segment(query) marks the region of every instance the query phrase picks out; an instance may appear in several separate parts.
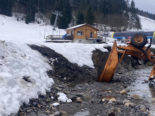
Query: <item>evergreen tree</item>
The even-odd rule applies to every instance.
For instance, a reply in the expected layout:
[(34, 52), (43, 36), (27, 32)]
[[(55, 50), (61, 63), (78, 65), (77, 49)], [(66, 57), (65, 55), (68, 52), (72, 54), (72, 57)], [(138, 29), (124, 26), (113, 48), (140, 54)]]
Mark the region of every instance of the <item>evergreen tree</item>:
[(136, 14), (136, 10), (134, 1), (132, 0), (131, 4), (130, 11), (132, 14)]
[(14, 1), (15, 0), (0, 0), (0, 14), (3, 14), (8, 16), (12, 16), (12, 8)]
[(83, 24), (84, 22), (84, 17), (83, 13), (79, 11), (77, 15), (76, 25), (77, 24)]
[(86, 23), (92, 25), (94, 23), (95, 19), (95, 18), (92, 11), (91, 7), (89, 7), (87, 11), (86, 18)]
[(52, 16), (50, 18), (50, 24), (53, 25), (54, 25), (55, 20), (56, 16), (52, 14)]
[[(71, 21), (72, 17), (72, 11), (69, 0), (62, 0), (64, 1), (63, 4), (64, 2), (62, 9), (63, 7), (62, 12), (62, 14), (63, 16), (59, 18), (58, 23), (58, 27), (62, 29), (66, 29)], [(61, 4), (62, 4), (62, 3), (61, 2)], [(61, 10), (61, 9), (60, 8), (60, 10)]]
[[(71, 21), (72, 17), (72, 14), (75, 18), (75, 15), (80, 8), (81, 13), (78, 13), (76, 17), (77, 19), (77, 24), (80, 24), (86, 22), (89, 24), (93, 24), (96, 20), (97, 23), (104, 23), (110, 26), (112, 26), (117, 23), (120, 27), (121, 26), (125, 24), (128, 24), (128, 19), (136, 24), (137, 23), (138, 23), (137, 11), (139, 11), (135, 8), (135, 4), (132, 0), (130, 7), (127, 3), (128, 0), (0, 0), (0, 14), (2, 14), (10, 16), (12, 15), (12, 9), (15, 9), (15, 11), (20, 10), (18, 11), (22, 13), (25, 13), (26, 17), (26, 23), (29, 23), (35, 21), (35, 13), (43, 13), (45, 16), (50, 17), (49, 13), (50, 15), (55, 9), (63, 14), (63, 16), (58, 18), (58, 27), (63, 28), (67, 28)], [(50, 19), (51, 20), (51, 24), (53, 24), (55, 19), (55, 18), (54, 14)], [(100, 16), (96, 19), (95, 20), (95, 16)], [(126, 19), (124, 20), (126, 21), (123, 20), (123, 24), (121, 19)], [(129, 13), (131, 14), (129, 17)], [(153, 15), (150, 17), (154, 17)], [(20, 11), (21, 8), (22, 11)]]
[(135, 8), (135, 4), (133, 0), (132, 0), (130, 8), (129, 19), (129, 24), (128, 22), (129, 27), (128, 25), (129, 29), (135, 28), (140, 29), (141, 27), (140, 21), (138, 16), (137, 15), (137, 9)]
[(26, 5), (26, 11), (27, 9), (26, 14), (26, 20), (25, 21), (27, 24), (35, 21), (35, 20), (36, 6), (35, 6), (37, 2), (37, 0), (27, 0)]

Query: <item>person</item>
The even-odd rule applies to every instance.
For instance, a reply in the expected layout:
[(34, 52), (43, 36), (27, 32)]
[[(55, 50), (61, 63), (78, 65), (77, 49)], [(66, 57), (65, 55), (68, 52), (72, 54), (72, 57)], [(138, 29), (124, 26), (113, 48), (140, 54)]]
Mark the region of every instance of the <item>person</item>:
[(62, 39), (66, 39), (67, 37), (67, 32), (66, 34), (62, 36)]

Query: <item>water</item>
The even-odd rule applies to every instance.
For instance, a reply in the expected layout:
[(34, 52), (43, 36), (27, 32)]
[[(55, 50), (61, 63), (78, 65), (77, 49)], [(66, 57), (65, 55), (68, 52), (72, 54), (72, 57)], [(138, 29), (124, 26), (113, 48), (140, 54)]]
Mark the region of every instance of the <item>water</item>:
[(130, 88), (131, 90), (130, 94), (132, 95), (134, 94), (138, 95), (142, 98), (143, 98), (149, 102), (150, 104), (150, 112), (151, 116), (155, 116), (155, 89), (152, 89), (150, 88), (148, 83), (145, 83), (146, 80), (148, 80), (148, 78), (152, 69), (152, 67), (148, 67), (150, 68), (141, 69), (134, 72), (133, 71), (134, 75), (138, 76), (137, 77), (137, 80), (132, 84)]

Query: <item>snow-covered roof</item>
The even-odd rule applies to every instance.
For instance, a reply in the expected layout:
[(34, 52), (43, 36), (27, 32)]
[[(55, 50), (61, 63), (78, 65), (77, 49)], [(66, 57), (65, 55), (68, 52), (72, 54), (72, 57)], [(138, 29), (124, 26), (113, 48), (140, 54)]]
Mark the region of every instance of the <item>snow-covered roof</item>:
[(74, 26), (72, 27), (66, 29), (69, 30), (70, 30), (81, 27), (82, 26), (87, 25), (85, 24), (81, 24), (79, 25)]
[(81, 25), (77, 25), (66, 29), (67, 30), (71, 30), (79, 28), (86, 25), (91, 27), (97, 30), (98, 30), (98, 29), (88, 24), (79, 24)]

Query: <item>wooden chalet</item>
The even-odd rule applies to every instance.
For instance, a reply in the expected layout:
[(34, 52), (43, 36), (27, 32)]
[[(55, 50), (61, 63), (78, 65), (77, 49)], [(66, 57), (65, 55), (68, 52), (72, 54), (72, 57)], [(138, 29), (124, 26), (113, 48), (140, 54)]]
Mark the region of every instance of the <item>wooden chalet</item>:
[(66, 29), (67, 33), (68, 34), (72, 36), (74, 40), (97, 40), (97, 32), (100, 31), (96, 28), (90, 25), (86, 24), (82, 24), (72, 27)]

